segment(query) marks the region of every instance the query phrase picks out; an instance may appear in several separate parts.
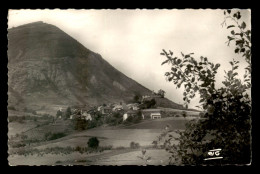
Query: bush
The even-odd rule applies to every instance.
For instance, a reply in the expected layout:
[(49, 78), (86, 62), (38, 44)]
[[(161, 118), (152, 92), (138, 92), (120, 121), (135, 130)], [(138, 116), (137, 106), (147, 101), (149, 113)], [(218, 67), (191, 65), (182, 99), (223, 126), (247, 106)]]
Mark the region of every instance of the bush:
[(24, 147), (27, 145), (25, 143), (17, 142), (16, 143), (12, 143), (9, 145), (13, 148), (17, 148)]
[(93, 148), (97, 148), (99, 145), (99, 139), (98, 141), (97, 137), (91, 137), (88, 141), (87, 145), (88, 143), (88, 147)]
[(47, 132), (48, 133), (45, 133), (44, 137), (46, 138), (44, 139), (48, 141), (58, 139), (63, 137), (67, 135), (66, 134), (62, 132), (57, 133)]
[(120, 146), (118, 147), (114, 148), (118, 150), (125, 149), (125, 147), (124, 146)]
[(85, 150), (86, 149), (79, 146), (78, 145), (75, 149), (75, 151), (80, 152), (78, 153), (83, 153)]
[(73, 120), (74, 124), (74, 129), (77, 130), (86, 130), (86, 129), (88, 126), (88, 121), (84, 120), (86, 119), (77, 118)]
[(142, 119), (142, 114), (140, 110), (137, 114), (138, 115), (133, 118), (133, 123), (140, 123), (143, 118)]
[(157, 148), (158, 146), (158, 141), (153, 141), (152, 143), (154, 148)]
[(21, 137), (22, 140), (25, 140), (29, 137), (26, 135), (22, 134)]
[(8, 106), (7, 108), (10, 110), (15, 110), (17, 109), (13, 106)]
[(138, 143), (136, 143), (132, 141), (130, 144), (130, 148), (135, 149), (140, 147), (140, 144)]
[(133, 122), (134, 117), (133, 116), (129, 116), (125, 121), (127, 122), (131, 122), (129, 123)]

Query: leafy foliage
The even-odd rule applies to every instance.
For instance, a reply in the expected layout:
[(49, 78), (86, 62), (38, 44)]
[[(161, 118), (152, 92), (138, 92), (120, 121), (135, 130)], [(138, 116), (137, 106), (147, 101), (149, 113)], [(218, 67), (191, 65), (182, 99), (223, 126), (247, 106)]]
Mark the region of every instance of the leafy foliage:
[(130, 141), (130, 148), (135, 149), (139, 148), (140, 146), (140, 144), (132, 141), (131, 143)]
[(56, 117), (62, 116), (63, 112), (62, 114), (62, 111), (58, 110), (56, 114)]
[[(170, 131), (163, 133), (162, 137), (167, 137), (164, 144), (167, 151), (172, 154), (170, 161), (171, 164), (184, 164), (188, 165), (209, 164), (240, 164), (250, 163), (251, 150), (250, 146), (251, 114), (251, 100), (247, 92), (251, 87), (251, 31), (246, 29), (246, 22), (240, 22), (241, 16), (240, 11), (234, 12), (230, 10), (224, 11), (225, 19), (222, 25), (226, 24), (229, 18), (233, 23), (227, 26), (227, 29), (232, 29), (231, 36), (228, 36), (228, 45), (232, 42), (236, 43), (235, 53), (241, 54), (248, 64), (245, 72), (243, 81), (239, 79), (236, 71), (239, 66), (239, 61), (234, 60), (230, 62), (231, 70), (225, 73), (225, 78), (223, 82), (224, 86), (218, 89), (215, 88), (215, 76), (220, 65), (209, 62), (207, 57), (201, 57), (199, 62), (193, 57), (194, 53), (186, 54), (181, 53), (181, 58), (174, 57), (172, 51), (168, 52), (164, 50), (161, 54), (167, 58), (161, 65), (168, 63), (171, 67), (171, 71), (164, 73), (168, 80), (173, 82), (179, 89), (184, 84), (183, 99), (187, 105), (193, 97), (198, 93), (200, 97), (200, 102), (205, 112), (202, 119), (198, 119), (189, 121), (184, 132), (176, 131), (180, 136), (177, 138), (169, 134)], [(224, 158), (220, 161), (205, 161), (204, 159), (207, 155), (207, 151), (215, 148), (222, 148), (221, 154)], [(179, 144), (175, 145), (173, 140), (178, 140)]]
[(73, 121), (74, 125), (74, 129), (77, 130), (86, 130), (88, 125), (88, 121), (79, 117), (75, 118)]
[(140, 108), (143, 109), (155, 108), (156, 102), (156, 101), (153, 97), (151, 100), (147, 100), (143, 101), (142, 106), (141, 104)]
[(153, 158), (151, 156), (147, 156), (146, 153), (147, 152), (146, 149), (142, 149), (141, 154), (143, 155), (141, 156), (136, 156), (139, 158), (144, 161), (145, 165), (149, 164), (147, 163)]
[(98, 141), (97, 137), (91, 137), (88, 141), (87, 145), (88, 143), (88, 147), (93, 148), (98, 148), (99, 144), (99, 139)]
[[(236, 47), (234, 51), (237, 54), (242, 54), (248, 64), (248, 67), (247, 65), (246, 70), (244, 78), (249, 81), (251, 78), (251, 30), (246, 28), (248, 27), (244, 21), (240, 21), (241, 17), (241, 15), (239, 11), (228, 11), (230, 12), (224, 11), (224, 13), (225, 17), (221, 27), (226, 26), (228, 27), (226, 28), (231, 30), (231, 31), (229, 36), (227, 36), (228, 40), (226, 43), (228, 44), (228, 47), (232, 41), (234, 43)], [(227, 26), (227, 22), (231, 22), (233, 23)]]
[(133, 101), (133, 102), (138, 103), (140, 103), (141, 97), (141, 95), (137, 94), (135, 96), (134, 94)]
[(164, 97), (166, 92), (164, 90), (160, 89), (161, 90), (158, 90), (157, 94), (161, 96), (163, 99)]
[(8, 106), (7, 108), (10, 110), (15, 110), (17, 109), (13, 106)]
[(72, 113), (71, 109), (72, 108), (68, 107), (65, 112), (65, 116), (64, 114), (65, 119), (68, 119)]
[(44, 136), (46, 141), (48, 141), (58, 139), (63, 137), (67, 135), (66, 134), (62, 132), (55, 133), (49, 132), (47, 132), (47, 134), (46, 132)]

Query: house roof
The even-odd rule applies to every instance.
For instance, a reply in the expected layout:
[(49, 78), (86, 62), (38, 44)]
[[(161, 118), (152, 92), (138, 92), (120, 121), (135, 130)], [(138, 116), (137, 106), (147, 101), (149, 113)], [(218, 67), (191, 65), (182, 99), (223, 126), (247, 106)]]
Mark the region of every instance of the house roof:
[(143, 109), (142, 112), (157, 112), (157, 113), (162, 111), (160, 110), (162, 109)]
[(139, 111), (134, 110), (130, 110), (125, 113), (129, 114), (135, 114)]
[(157, 113), (159, 112), (155, 113), (151, 113), (151, 115), (161, 115), (161, 113)]

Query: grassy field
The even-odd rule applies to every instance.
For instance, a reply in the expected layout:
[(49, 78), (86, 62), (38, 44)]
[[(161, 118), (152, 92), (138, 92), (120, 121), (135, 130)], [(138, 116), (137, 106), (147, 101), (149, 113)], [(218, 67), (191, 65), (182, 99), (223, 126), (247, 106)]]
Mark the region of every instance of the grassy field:
[(146, 161), (141, 159), (142, 155), (141, 150), (124, 153), (107, 157), (104, 157), (92, 162), (89, 162), (89, 164), (98, 165), (122, 165), (167, 165), (169, 161), (170, 154), (165, 151), (166, 150), (158, 149), (148, 149), (146, 153), (146, 160), (148, 156), (152, 158), (150, 160), (146, 162)]
[[(22, 164), (31, 165), (39, 165), (43, 164), (48, 165), (54, 165), (58, 164), (65, 165), (73, 164), (92, 165), (144, 165), (144, 162), (137, 157), (141, 152), (141, 149), (130, 149), (130, 143), (132, 142), (139, 143), (140, 148), (151, 147), (153, 142), (163, 131), (166, 125), (169, 125), (171, 129), (175, 130), (178, 129), (185, 129), (185, 123), (192, 118), (185, 118), (179, 117), (177, 118), (166, 118), (155, 120), (145, 120), (141, 123), (129, 126), (105, 127), (99, 127), (82, 131), (72, 131), (66, 136), (58, 139), (36, 143), (30, 146), (26, 146), (25, 148), (32, 148), (42, 150), (55, 147), (70, 147), (75, 148), (78, 146), (83, 147), (87, 147), (87, 143), (90, 137), (97, 137), (99, 141), (99, 145), (103, 147), (108, 146), (112, 146), (112, 150), (106, 150), (103, 152), (95, 154), (86, 154), (74, 155), (78, 152), (74, 152), (69, 154), (44, 154), (40, 156), (35, 154), (27, 156), (14, 154), (10, 154), (9, 161), (12, 165)], [(67, 122), (66, 121), (56, 122), (56, 125), (50, 124), (41, 126), (27, 131), (26, 134), (33, 137), (41, 136), (48, 131), (52, 131), (56, 132), (65, 131)], [(151, 165), (163, 165), (168, 157), (169, 154), (163, 150), (157, 149), (149, 149), (150, 156), (153, 156), (150, 162)], [(172, 132), (173, 136), (178, 136), (178, 135)], [(12, 129), (20, 127), (16, 126)]]
[(24, 123), (12, 122), (14, 123), (8, 123), (8, 135), (9, 137), (11, 136), (15, 136), (13, 135), (19, 134), (23, 132), (25, 132), (32, 129), (33, 128), (37, 126), (37, 123), (32, 121), (28, 121)]
[(189, 117), (185, 118), (181, 117), (167, 117), (169, 118), (164, 118), (152, 120), (145, 120), (140, 123), (128, 126), (125, 126), (125, 128), (130, 129), (163, 129), (167, 126), (166, 125), (170, 126), (170, 128), (174, 130), (179, 129), (184, 130), (185, 128), (185, 124), (190, 120), (195, 118), (193, 117)]
[(19, 165), (37, 165), (35, 166), (44, 165), (167, 165), (170, 154), (165, 151), (166, 150), (160, 149), (147, 149), (146, 158), (151, 156), (151, 160), (146, 162), (138, 157), (142, 157), (141, 149), (123, 149), (119, 150), (113, 150), (105, 151), (100, 153), (90, 154), (83, 153), (83, 154), (76, 152), (67, 155), (61, 154), (55, 154), (35, 155), (37, 154), (25, 156), (17, 155), (12, 155), (8, 157), (9, 164), (12, 166)]

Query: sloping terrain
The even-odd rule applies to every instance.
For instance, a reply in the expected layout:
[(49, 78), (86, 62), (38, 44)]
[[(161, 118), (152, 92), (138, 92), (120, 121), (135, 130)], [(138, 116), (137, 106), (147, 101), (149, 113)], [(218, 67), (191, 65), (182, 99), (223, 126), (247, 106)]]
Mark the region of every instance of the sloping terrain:
[[(136, 93), (143, 95), (151, 94), (151, 91), (117, 70), (106, 61), (98, 54), (91, 51), (57, 27), (52, 25), (41, 22), (36, 22), (16, 27), (8, 30), (8, 84), (9, 88), (8, 93), (8, 104), (19, 108), (32, 107), (37, 108), (56, 105), (82, 105), (93, 106), (104, 103), (113, 102), (130, 101)], [(172, 107), (178, 107), (178, 105), (170, 101)]]

